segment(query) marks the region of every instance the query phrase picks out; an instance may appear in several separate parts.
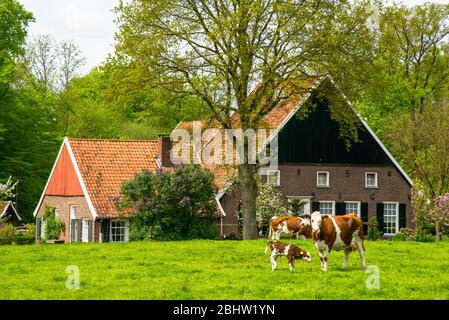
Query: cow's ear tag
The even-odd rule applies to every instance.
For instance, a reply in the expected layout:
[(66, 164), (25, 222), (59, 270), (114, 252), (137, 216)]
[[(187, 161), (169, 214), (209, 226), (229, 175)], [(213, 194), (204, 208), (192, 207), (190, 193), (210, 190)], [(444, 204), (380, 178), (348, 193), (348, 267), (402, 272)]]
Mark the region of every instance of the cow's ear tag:
[(301, 255), (305, 253), (303, 252), (302, 250), (300, 253)]

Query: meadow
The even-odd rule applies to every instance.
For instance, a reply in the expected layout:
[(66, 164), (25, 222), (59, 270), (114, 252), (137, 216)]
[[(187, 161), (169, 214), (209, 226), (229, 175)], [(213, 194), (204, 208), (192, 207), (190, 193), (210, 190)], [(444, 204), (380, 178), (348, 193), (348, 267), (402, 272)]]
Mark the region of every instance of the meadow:
[[(311, 251), (313, 260), (309, 263), (298, 261), (294, 272), (289, 272), (285, 256), (278, 259), (278, 270), (272, 273), (268, 254), (264, 255), (266, 240), (251, 241), (197, 241), (175, 242), (145, 242), (89, 244), (9, 246), (0, 246), (0, 299), (175, 299), (195, 300), (200, 299), (223, 300), (230, 299), (272, 299), (276, 300), (329, 299), (449, 299), (449, 243), (424, 243), (387, 241), (365, 242), (367, 264), (377, 266), (380, 272), (379, 289), (367, 289), (366, 282), (370, 275), (360, 270), (360, 260), (357, 252), (350, 255), (347, 271), (340, 269), (344, 252), (331, 252), (328, 272), (321, 272), (318, 256), (310, 240), (292, 241), (302, 248)], [(80, 274), (80, 288), (74, 291), (66, 288), (66, 268), (71, 265), (78, 266)]]

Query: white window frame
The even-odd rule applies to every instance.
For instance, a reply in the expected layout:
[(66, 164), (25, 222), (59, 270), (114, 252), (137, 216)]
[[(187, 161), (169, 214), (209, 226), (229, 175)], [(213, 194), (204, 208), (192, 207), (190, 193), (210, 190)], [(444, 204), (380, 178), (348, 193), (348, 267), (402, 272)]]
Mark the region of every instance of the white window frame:
[[(280, 186), (280, 170), (268, 170), (267, 173), (267, 183), (277, 187)], [(277, 180), (275, 184), (271, 183), (270, 177), (276, 175), (277, 173)]]
[[(110, 242), (116, 242), (114, 243), (123, 242), (128, 242), (129, 240), (129, 221), (127, 220), (113, 219), (115, 220), (110, 220)], [(124, 231), (124, 240), (122, 241), (114, 241), (112, 233), (113, 228), (116, 229), (123, 229)], [(114, 227), (112, 226), (113, 222), (118, 223), (116, 222), (120, 222), (124, 223), (124, 226), (122, 227)]]
[[(319, 201), (320, 207), (320, 213), (323, 214), (321, 211), (321, 204), (324, 203), (332, 203), (332, 213), (330, 214), (335, 214), (336, 210), (336, 202), (334, 201)], [(327, 214), (328, 213), (324, 214), (327, 215)]]
[[(307, 203), (304, 205), (308, 205), (309, 208), (308, 213), (311, 214), (312, 204), (312, 197), (310, 196), (286, 196), (288, 202), (290, 202), (292, 200), (305, 200)], [(292, 214), (291, 210), (289, 210), (289, 214)], [(305, 215), (307, 213), (305, 209), (304, 212)]]
[[(376, 172), (366, 172), (365, 175), (365, 188), (378, 188), (378, 173)], [(373, 174), (375, 175), (375, 186), (372, 186), (368, 185), (368, 175), (370, 175)]]
[[(330, 186), (330, 172), (328, 171), (317, 171), (317, 177), (316, 184), (318, 188), (329, 188)], [(326, 174), (327, 179), (326, 180), (326, 185), (321, 185), (319, 182), (319, 175), (321, 174)]]
[(346, 201), (344, 202), (345, 204), (345, 213), (348, 214), (346, 208), (346, 204), (357, 204), (357, 216), (361, 217), (361, 202), (359, 201)]
[(399, 232), (399, 202), (383, 202), (383, 208), (384, 226), (384, 230), (385, 228), (385, 205), (388, 204), (392, 204), (396, 206), (396, 210), (395, 233), (388, 233), (384, 232), (384, 235), (387, 236), (393, 236)]

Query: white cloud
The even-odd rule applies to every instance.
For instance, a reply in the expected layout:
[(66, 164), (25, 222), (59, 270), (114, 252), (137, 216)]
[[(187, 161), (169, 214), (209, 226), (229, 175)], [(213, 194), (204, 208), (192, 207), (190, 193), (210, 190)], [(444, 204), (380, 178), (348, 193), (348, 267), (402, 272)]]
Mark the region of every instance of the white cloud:
[(31, 24), (29, 30), (29, 36), (41, 34), (51, 34), (59, 41), (72, 39), (80, 48), (87, 59), (87, 64), (83, 71), (87, 72), (92, 68), (100, 64), (107, 57), (108, 53), (113, 52), (114, 34), (116, 30), (114, 22), (115, 17), (112, 9), (120, 2), (117, 0), (20, 0), (26, 9), (34, 14), (36, 22)]

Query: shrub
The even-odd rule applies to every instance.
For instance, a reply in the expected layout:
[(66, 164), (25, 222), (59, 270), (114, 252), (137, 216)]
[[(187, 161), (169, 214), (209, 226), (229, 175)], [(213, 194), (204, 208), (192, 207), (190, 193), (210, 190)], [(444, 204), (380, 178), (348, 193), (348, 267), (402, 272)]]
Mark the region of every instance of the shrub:
[(224, 235), (222, 239), (225, 240), (239, 240), (239, 237), (234, 233), (230, 233), (229, 235), (225, 236)]
[(0, 225), (0, 238), (13, 238), (16, 234), (16, 228), (11, 224), (2, 224), (4, 225)]
[(34, 239), (36, 232), (36, 225), (34, 224), (27, 224), (25, 225), (26, 229), (25, 235), (30, 236), (32, 236)]
[(378, 222), (376, 217), (372, 217), (369, 224), (368, 229), (368, 233), (367, 235), (368, 239), (374, 241), (379, 239), (381, 235), (381, 233), (378, 226)]
[(429, 233), (425, 234), (423, 234), (417, 235), (417, 236), (415, 240), (419, 242), (435, 242), (435, 236)]
[(414, 229), (408, 228), (401, 228), (398, 233), (399, 235), (403, 235), (407, 241), (414, 241), (416, 238), (416, 231)]
[(14, 238), (13, 243), (13, 244), (22, 245), (30, 245), (35, 243), (35, 236), (33, 235), (18, 235)]
[(131, 221), (131, 240), (138, 240), (150, 239), (161, 240), (215, 239), (218, 235), (213, 224), (217, 212), (216, 208), (214, 182), (212, 174), (207, 170), (193, 166), (176, 168), (173, 172), (161, 171), (155, 173), (147, 171), (137, 174), (133, 180), (124, 183), (121, 190), (123, 197), (120, 201), (120, 206), (125, 209), (132, 208), (135, 214)]
[(394, 241), (406, 241), (407, 239), (405, 235), (399, 232), (398, 233), (391, 237), (389, 240)]
[(61, 233), (65, 231), (65, 224), (58, 219), (55, 214), (55, 208), (52, 207), (48, 205), (46, 205), (43, 220), (45, 224), (45, 235), (46, 239), (58, 239)]

